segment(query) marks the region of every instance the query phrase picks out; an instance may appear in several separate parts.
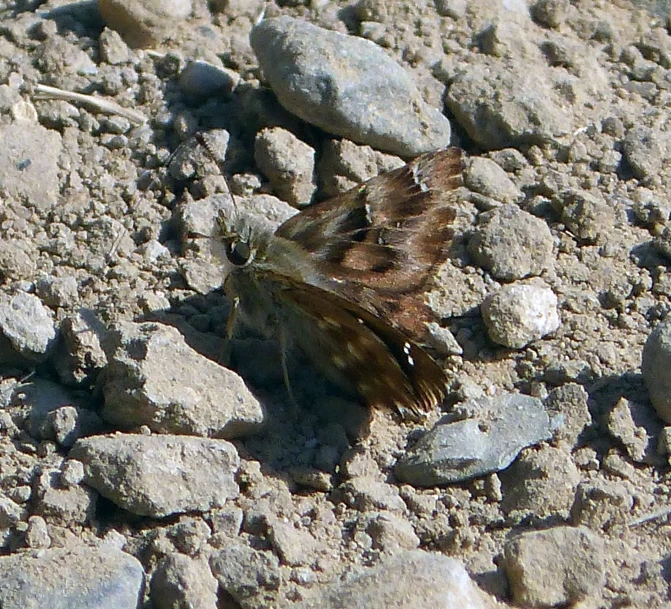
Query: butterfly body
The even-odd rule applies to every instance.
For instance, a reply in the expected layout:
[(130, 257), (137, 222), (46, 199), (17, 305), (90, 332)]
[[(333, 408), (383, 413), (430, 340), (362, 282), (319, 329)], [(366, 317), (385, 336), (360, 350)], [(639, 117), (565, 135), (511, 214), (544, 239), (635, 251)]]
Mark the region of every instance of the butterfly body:
[(238, 213), (220, 219), (222, 236), (230, 269), (224, 288), (244, 323), (280, 338), (282, 349), (298, 346), (329, 379), (360, 396), (371, 406), (392, 408), (415, 415), (433, 408), (445, 395), (446, 380), (442, 370), (421, 346), (428, 341), (427, 323), (435, 319), (422, 298), (435, 266), (445, 260), (455, 214), (455, 191), (462, 183), (462, 152), (455, 147), (419, 157), (405, 166), (372, 179), (350, 191), (326, 201), (309, 206), (273, 230)]

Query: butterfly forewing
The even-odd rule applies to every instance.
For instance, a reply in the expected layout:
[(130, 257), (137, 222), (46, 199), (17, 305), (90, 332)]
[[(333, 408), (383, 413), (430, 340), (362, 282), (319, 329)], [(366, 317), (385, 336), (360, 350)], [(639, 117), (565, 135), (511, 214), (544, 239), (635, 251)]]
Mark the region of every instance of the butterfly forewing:
[(341, 195), (307, 208), (282, 224), (274, 235), (295, 242), (315, 260), (320, 272), (307, 280), (312, 284), (337, 293), (341, 297), (357, 304), (374, 315), (393, 321), (419, 343), (426, 343), (429, 339), (426, 324), (437, 319), (423, 301), (423, 293), (435, 267), (446, 259), (455, 219), (458, 190), (463, 183), (463, 152), (455, 147), (436, 152), (422, 155), (407, 165), (377, 177)]

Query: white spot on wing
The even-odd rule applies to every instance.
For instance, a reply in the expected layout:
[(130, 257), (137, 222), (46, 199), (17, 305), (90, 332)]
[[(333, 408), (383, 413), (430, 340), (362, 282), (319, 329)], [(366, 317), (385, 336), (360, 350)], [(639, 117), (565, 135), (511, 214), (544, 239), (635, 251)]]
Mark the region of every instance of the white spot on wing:
[(414, 358), (410, 355), (412, 346), (409, 342), (405, 342), (403, 347), (403, 351), (407, 358), (407, 360), (410, 366), (414, 366), (415, 365)]
[(429, 191), (429, 188), (423, 179), (422, 172), (418, 165), (414, 165), (412, 170), (413, 180), (419, 187), (422, 192), (426, 192)]
[(364, 205), (365, 212), (368, 225), (372, 225), (373, 223), (373, 216), (372, 209), (369, 203), (367, 201)]

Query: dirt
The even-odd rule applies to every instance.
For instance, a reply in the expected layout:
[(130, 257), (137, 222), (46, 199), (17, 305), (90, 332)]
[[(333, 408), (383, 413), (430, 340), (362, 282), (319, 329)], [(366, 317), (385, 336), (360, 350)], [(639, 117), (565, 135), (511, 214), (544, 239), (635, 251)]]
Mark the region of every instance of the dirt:
[[(463, 351), (449, 356), (451, 402), (517, 391), (556, 403), (564, 418), (551, 441), (527, 449), (507, 471), (452, 486), (418, 489), (395, 481), (393, 464), (422, 429), (385, 413), (369, 413), (315, 382), (311, 371), (296, 373), (296, 392), (307, 397), (292, 416), (275, 351), (251, 338), (241, 342), (234, 360), (271, 411), (263, 433), (233, 441), (240, 454), (240, 497), (232, 503), (245, 514), (241, 542), (280, 554), (279, 603), (308, 598), (339, 574), (377, 563), (381, 556), (416, 547), (459, 559), (482, 589), (501, 601), (539, 607), (517, 590), (503, 564), (504, 545), (513, 536), (563, 524), (587, 526), (601, 538), (603, 581), (576, 607), (668, 607), (671, 503), (664, 423), (655, 416), (640, 370), (642, 348), (654, 325), (670, 311), (669, 258), (663, 244), (669, 226), (671, 62), (669, 23), (659, 7), (619, 2), (538, 2), (531, 18), (519, 19), (493, 3), (387, 1), (325, 3), (313, 9), (293, 1), (267, 7), (266, 16), (288, 15), (374, 40), (414, 77), (426, 102), (444, 110), (452, 121), (453, 139), (470, 154), (496, 160), (523, 196), (516, 204), (548, 224), (553, 239), (552, 259), (539, 274), (559, 299), (560, 328), (522, 348), (508, 349), (491, 341), (478, 308), (484, 297), (505, 283), (474, 264), (463, 246), (444, 275), (454, 281), (444, 297), (444, 320)], [(125, 47), (95, 10), (84, 14), (50, 2), (20, 12), (3, 5), (0, 20), (0, 127), (7, 142), (23, 111), (36, 119), (21, 133), (27, 152), (1, 151), (0, 292), (9, 295), (18, 289), (39, 294), (57, 327), (82, 309), (94, 312), (105, 327), (118, 320), (169, 319), (216, 361), (228, 306), (206, 244), (182, 232), (183, 206), (224, 190), (222, 166), (236, 195), (279, 193), (254, 163), (254, 137), (264, 129), (280, 126), (317, 151), (317, 187), (338, 182), (318, 167), (333, 138), (284, 111), (264, 83), (248, 38), (260, 6), (231, 1), (223, 13), (201, 1), (173, 33), (150, 35), (155, 53)], [(4, 527), (4, 555), (32, 546), (25, 526), (40, 501), (20, 489), (35, 488), (40, 470), (61, 466), (70, 448), (31, 430), (29, 412), (16, 396), (15, 380), (50, 379), (84, 410), (101, 412), (101, 380), (96, 374), (65, 377), (52, 355), (41, 362), (2, 360), (1, 406), (9, 415), (0, 434), (0, 489), (22, 512)], [(75, 525), (57, 514), (43, 514), (51, 547), (68, 546), (119, 533), (151, 577), (178, 523), (134, 516), (104, 500), (95, 515)], [(534, 137), (526, 137), (502, 101), (496, 129), (470, 106), (482, 103), (467, 80), (502, 65), (523, 84), (547, 77), (553, 97)], [(224, 95), (198, 97), (185, 93), (178, 77), (188, 59), (205, 59), (224, 67), (241, 82)], [(108, 98), (149, 118), (144, 125), (73, 102), (37, 100), (36, 83)], [(230, 133), (225, 161), (217, 165), (192, 136), (223, 128)], [(193, 148), (193, 175), (176, 179), (168, 167), (181, 144)], [(363, 150), (358, 159), (370, 169), (389, 168), (386, 155)], [(181, 516), (210, 524), (203, 543), (212, 535), (212, 516)], [(470, 209), (474, 216), (490, 207), (485, 195)], [(74, 278), (77, 287), (51, 287), (54, 279)], [(283, 547), (279, 520), (294, 524)], [(295, 203), (295, 192), (310, 193), (303, 183), (281, 197)], [(33, 165), (17, 171), (18, 157), (35, 157)], [(464, 242), (477, 223), (467, 216)], [(267, 540), (268, 526), (281, 541)]]

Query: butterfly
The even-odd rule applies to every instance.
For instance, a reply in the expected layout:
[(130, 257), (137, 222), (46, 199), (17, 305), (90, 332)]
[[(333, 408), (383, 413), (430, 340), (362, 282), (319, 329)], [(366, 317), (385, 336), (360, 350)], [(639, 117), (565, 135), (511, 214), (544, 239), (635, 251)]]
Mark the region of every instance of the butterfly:
[(453, 232), (459, 188), (463, 183), (464, 152), (454, 147), (421, 155), (404, 166), (371, 179), (342, 194), (307, 207), (274, 229), (235, 209), (219, 217), (219, 230), (229, 270), (224, 282), (224, 291), (233, 303), (228, 332), (230, 338), (239, 322), (268, 331), (280, 341), (285, 382), (292, 398), (285, 353), (298, 346), (327, 378), (351, 393), (358, 394), (369, 407), (395, 409), (403, 418), (417, 417), (435, 407), (446, 395), (446, 374), (424, 348), (431, 340), (427, 324), (437, 319), (423, 299), (437, 265), (445, 261)]

